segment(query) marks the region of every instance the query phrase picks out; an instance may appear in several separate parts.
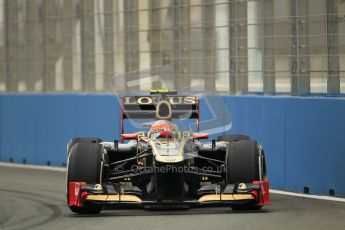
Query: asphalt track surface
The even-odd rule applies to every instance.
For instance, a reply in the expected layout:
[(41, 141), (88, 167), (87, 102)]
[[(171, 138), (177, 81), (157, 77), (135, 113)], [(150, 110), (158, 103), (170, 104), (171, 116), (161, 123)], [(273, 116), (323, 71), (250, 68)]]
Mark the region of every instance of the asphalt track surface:
[(271, 197), (272, 205), (265, 207), (261, 211), (253, 212), (234, 212), (229, 208), (202, 208), (172, 211), (156, 211), (136, 209), (107, 210), (98, 215), (87, 216), (72, 214), (66, 206), (65, 195), (65, 173), (34, 169), (12, 168), (0, 166), (0, 229), (47, 229), (51, 230), (58, 229), (81, 229), (85, 230), (92, 229), (151, 229), (167, 230), (172, 229), (194, 230), (199, 229), (211, 230), (215, 229), (236, 229), (240, 230), (253, 229), (277, 230), (282, 229), (333, 229), (345, 230), (345, 203), (273, 194)]

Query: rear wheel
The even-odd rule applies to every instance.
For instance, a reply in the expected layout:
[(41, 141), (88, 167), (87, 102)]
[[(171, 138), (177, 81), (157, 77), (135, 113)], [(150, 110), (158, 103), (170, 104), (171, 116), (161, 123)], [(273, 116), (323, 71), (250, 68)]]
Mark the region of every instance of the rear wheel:
[[(67, 179), (67, 200), (69, 205), (69, 199), (68, 182), (85, 182), (88, 184), (96, 184), (101, 183), (102, 175), (102, 160), (103, 148), (101, 144), (95, 143), (91, 143), (84, 142), (80, 143), (76, 143), (71, 147), (68, 158)], [(85, 203), (82, 207), (74, 206), (69, 206), (70, 210), (75, 213), (84, 214), (99, 214), (103, 207), (89, 203)]]
[(246, 135), (222, 135), (217, 137), (217, 141), (225, 141), (231, 143), (229, 142), (244, 140), (250, 140), (250, 137)]
[[(261, 177), (263, 170), (259, 163), (260, 159), (260, 150), (256, 141), (248, 140), (242, 140), (230, 143), (226, 155), (227, 177), (227, 183), (231, 184), (244, 183), (251, 183), (254, 181), (260, 181), (260, 169), (261, 171)], [(253, 204), (235, 204), (231, 206), (233, 210), (259, 210), (263, 206), (257, 206), (254, 202)]]

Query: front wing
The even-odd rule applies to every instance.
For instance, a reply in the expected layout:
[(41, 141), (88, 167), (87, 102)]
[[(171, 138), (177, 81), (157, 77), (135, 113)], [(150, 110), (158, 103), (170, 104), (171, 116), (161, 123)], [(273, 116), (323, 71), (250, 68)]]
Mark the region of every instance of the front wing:
[(254, 181), (253, 183), (229, 184), (224, 186), (220, 184), (213, 184), (202, 187), (199, 191), (199, 197), (195, 199), (177, 200), (148, 200), (143, 198), (141, 194), (141, 190), (134, 186), (130, 186), (123, 184), (87, 184), (84, 182), (69, 182), (68, 187), (68, 198), (69, 206), (76, 206), (81, 207), (86, 203), (91, 203), (112, 208), (129, 207), (140, 207), (147, 208), (160, 206), (161, 207), (184, 207), (188, 208), (192, 207), (211, 206), (228, 206), (234, 204), (239, 204), (255, 206), (261, 206), (270, 204), (269, 197), (269, 181)]

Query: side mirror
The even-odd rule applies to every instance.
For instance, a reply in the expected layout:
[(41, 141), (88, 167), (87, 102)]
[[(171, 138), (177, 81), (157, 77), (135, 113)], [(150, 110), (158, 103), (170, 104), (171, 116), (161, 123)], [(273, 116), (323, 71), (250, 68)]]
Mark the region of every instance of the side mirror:
[(136, 133), (132, 134), (121, 134), (121, 139), (124, 140), (137, 140), (138, 138), (138, 134)]
[(193, 133), (192, 135), (192, 139), (208, 139), (208, 133)]

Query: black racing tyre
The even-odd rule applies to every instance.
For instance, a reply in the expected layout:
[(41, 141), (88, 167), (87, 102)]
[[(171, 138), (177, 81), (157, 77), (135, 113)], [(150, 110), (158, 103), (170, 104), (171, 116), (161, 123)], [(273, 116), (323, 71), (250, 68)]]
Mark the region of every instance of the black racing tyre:
[(240, 140), (242, 141), (237, 141), (230, 143), (229, 147), (228, 147), (226, 155), (227, 177), (227, 182), (232, 184), (237, 183), (250, 183), (256, 180), (260, 180), (259, 165), (259, 150), (256, 141), (250, 140)]
[[(259, 166), (259, 159), (260, 151), (256, 141), (248, 140), (243, 140), (230, 143), (226, 154), (227, 178), (227, 183), (233, 184), (240, 183), (250, 183), (260, 180), (260, 175), (259, 170), (261, 170)], [(245, 210), (259, 210), (263, 207), (256, 205), (256, 201), (252, 203), (242, 204), (232, 204), (231, 207), (234, 211)]]
[(102, 141), (102, 139), (96, 138), (74, 138), (70, 139), (70, 140), (67, 145), (67, 154), (69, 154), (70, 150), (74, 144), (79, 143), (101, 143)]
[(263, 206), (257, 206), (254, 204), (232, 204), (231, 206), (232, 210), (237, 211), (256, 211), (261, 210)]
[(218, 136), (216, 140), (219, 141), (225, 141), (231, 143), (229, 142), (244, 140), (250, 140), (250, 137), (246, 135), (220, 135), (222, 136)]
[[(101, 183), (102, 175), (103, 171), (102, 166), (103, 168), (102, 160), (103, 148), (101, 144), (95, 143), (91, 143), (83, 142), (81, 143), (77, 143), (72, 146), (68, 157), (67, 176), (67, 200), (69, 205), (69, 200), (68, 193), (69, 195), (68, 186), (68, 182), (85, 182), (90, 184), (94, 184)], [(69, 206), (69, 207), (72, 212), (80, 214), (98, 214), (102, 210), (101, 206), (86, 203), (83, 207)]]

